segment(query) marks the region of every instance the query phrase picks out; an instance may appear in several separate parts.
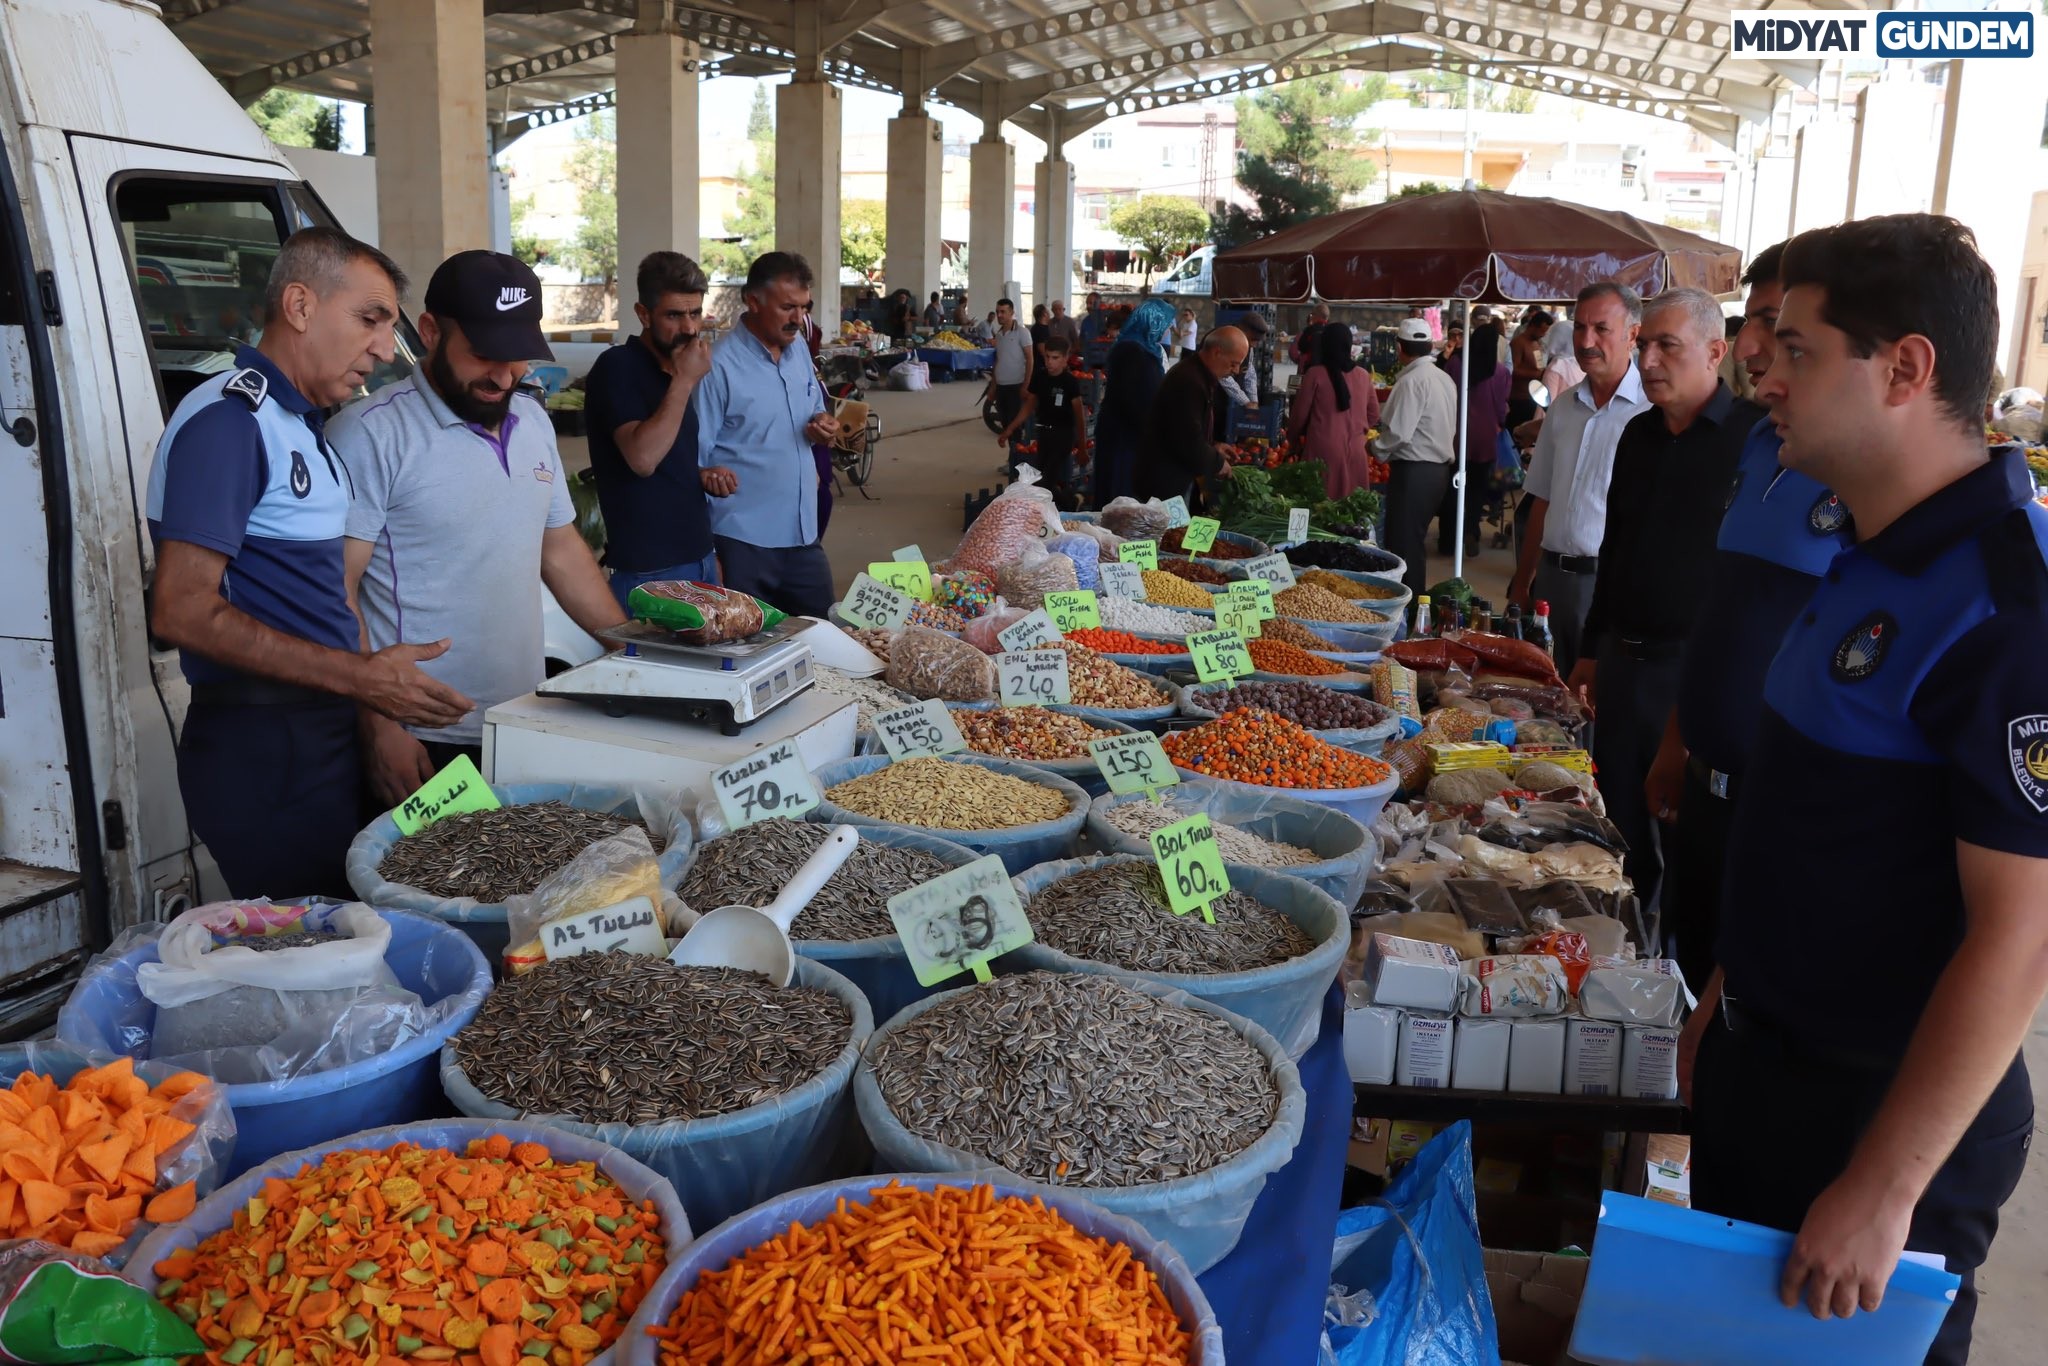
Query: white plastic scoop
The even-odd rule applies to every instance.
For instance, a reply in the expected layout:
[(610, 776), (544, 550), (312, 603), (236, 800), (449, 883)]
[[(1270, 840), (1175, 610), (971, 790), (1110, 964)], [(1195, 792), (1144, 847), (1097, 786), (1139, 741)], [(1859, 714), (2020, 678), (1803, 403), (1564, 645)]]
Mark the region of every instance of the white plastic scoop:
[(668, 960), (682, 966), (726, 967), (761, 973), (779, 987), (786, 987), (792, 979), (796, 955), (788, 935), (790, 925), (858, 846), (859, 837), (855, 826), (834, 826), (825, 842), (798, 869), (773, 902), (762, 909), (730, 904), (704, 914), (670, 953)]

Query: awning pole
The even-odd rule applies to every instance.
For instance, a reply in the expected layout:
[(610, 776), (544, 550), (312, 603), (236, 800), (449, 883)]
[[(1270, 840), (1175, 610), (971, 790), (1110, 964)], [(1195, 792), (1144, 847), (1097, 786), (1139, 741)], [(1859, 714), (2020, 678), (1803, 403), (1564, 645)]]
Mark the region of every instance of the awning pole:
[(1467, 488), (1467, 448), (1469, 437), (1469, 370), (1473, 333), (1471, 322), (1472, 307), (1467, 301), (1464, 316), (1464, 341), (1460, 348), (1460, 408), (1457, 414), (1458, 446), (1454, 484), (1457, 490), (1454, 536), (1453, 578), (1461, 578), (1463, 557), (1465, 552), (1464, 529)]

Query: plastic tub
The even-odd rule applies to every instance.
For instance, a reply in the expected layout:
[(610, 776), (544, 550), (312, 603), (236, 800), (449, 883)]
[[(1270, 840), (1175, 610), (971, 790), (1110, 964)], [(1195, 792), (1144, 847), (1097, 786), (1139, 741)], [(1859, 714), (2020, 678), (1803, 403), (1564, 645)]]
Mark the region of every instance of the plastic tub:
[(1335, 808), (1370, 830), (1381, 811), (1399, 787), (1399, 773), (1392, 773), (1384, 782), (1367, 787), (1342, 789), (1286, 788), (1245, 783), (1219, 778), (1175, 765), (1184, 780), (1199, 779), (1249, 793), (1288, 796)]
[[(558, 1158), (592, 1162), (636, 1203), (652, 1201), (661, 1217), (663, 1239), (670, 1268), (685, 1254), (692, 1240), (688, 1218), (669, 1181), (632, 1158), (592, 1139), (553, 1127), (516, 1121), (450, 1118), (421, 1123), (374, 1128), (275, 1156), (203, 1200), (185, 1221), (160, 1228), (140, 1245), (126, 1272), (127, 1278), (154, 1294), (160, 1283), (154, 1271), (155, 1264), (232, 1226), (234, 1214), (260, 1193), (269, 1177), (289, 1177), (335, 1150), (386, 1149), (402, 1142), (460, 1152), (473, 1140), (501, 1133), (514, 1142), (538, 1142)], [(631, 1319), (608, 1349), (590, 1358), (587, 1366), (612, 1366), (634, 1333)]]
[(440, 1051), (439, 1075), (442, 1088), (458, 1112), (494, 1123), (516, 1119), (579, 1136), (629, 1155), (671, 1183), (696, 1226), (708, 1226), (765, 1199), (831, 1174), (850, 1112), (848, 1089), (855, 1062), (875, 1023), (868, 1001), (850, 980), (821, 963), (799, 955), (795, 965), (794, 985), (826, 989), (846, 1003), (853, 1015), (850, 1040), (826, 1070), (779, 1097), (731, 1113), (692, 1120), (643, 1125), (583, 1122), (561, 1116), (523, 1112), (485, 1097), (466, 1075), (451, 1043)]
[[(1311, 732), (1328, 743), (1376, 757), (1388, 741), (1400, 733), (1400, 716), (1389, 708), (1380, 707), (1375, 701), (1376, 708), (1387, 713), (1381, 720), (1370, 726), (1315, 729)], [(1213, 720), (1221, 714), (1197, 702), (1196, 695), (1212, 688), (1223, 688), (1225, 684), (1199, 684), (1179, 689), (1181, 713), (1186, 716)], [(1329, 689), (1335, 693), (1351, 694), (1366, 691), (1347, 684)], [(1316, 678), (1285, 680), (1329, 686)], [(1269, 681), (1254, 675), (1250, 681)]]
[[(719, 1270), (757, 1245), (786, 1234), (792, 1223), (810, 1225), (832, 1214), (841, 1198), (851, 1203), (866, 1203), (870, 1192), (893, 1181), (923, 1190), (968, 1184), (964, 1177), (923, 1174), (886, 1174), (832, 1182), (794, 1191), (728, 1220), (702, 1236), (656, 1280), (620, 1339), (619, 1366), (659, 1366), (661, 1343), (646, 1332), (671, 1320), (684, 1294), (696, 1286), (702, 1273)], [(1041, 1197), (1086, 1236), (1098, 1236), (1125, 1243), (1159, 1280), (1164, 1295), (1194, 1339), (1189, 1361), (1195, 1366), (1224, 1366), (1223, 1333), (1192, 1271), (1180, 1255), (1131, 1220), (1115, 1215), (1093, 1202), (1067, 1192), (1050, 1193), (997, 1178), (989, 1182), (999, 1196)]]
[[(1397, 580), (1403, 579), (1407, 566), (1406, 561), (1383, 546), (1353, 538), (1339, 538), (1345, 543), (1365, 549), (1391, 562), (1379, 568), (1367, 571), (1334, 570), (1330, 572), (1347, 573), (1363, 572)], [(1295, 563), (1291, 552), (1295, 547), (1289, 547), (1289, 559), (1298, 572), (1311, 568), (1323, 567)], [(1310, 543), (1320, 543), (1328, 538), (1316, 537)]]
[[(1077, 758), (1038, 760), (1014, 760), (1073, 782), (1091, 796), (1107, 790), (1107, 783), (1091, 756)], [(1136, 726), (1106, 717), (1080, 715), (1079, 708), (1057, 708), (1066, 715), (1074, 715), (1094, 726), (1116, 734), (1132, 733)], [(863, 755), (872, 755), (886, 752), (879, 737), (871, 735), (863, 740), (857, 752)], [(948, 709), (954, 711), (988, 711), (998, 707), (995, 703), (948, 703)]]
[[(1290, 1058), (1299, 1058), (1317, 1040), (1323, 998), (1336, 975), (1351, 939), (1348, 912), (1327, 893), (1309, 882), (1250, 865), (1225, 864), (1232, 888), (1287, 916), (1303, 929), (1316, 947), (1299, 957), (1266, 967), (1231, 973), (1204, 974), (1140, 971), (1075, 957), (1035, 941), (1000, 958), (1004, 972), (1043, 970), (1092, 973), (1140, 979), (1186, 993), (1240, 1015), (1274, 1035)], [(1153, 867), (1151, 855), (1114, 854), (1046, 862), (1012, 879), (1027, 907), (1037, 892), (1074, 873), (1109, 863), (1139, 863)]]
[[(442, 898), (415, 887), (387, 881), (377, 869), (402, 836), (388, 810), (363, 829), (354, 839), (347, 854), (346, 872), (355, 895), (372, 905), (410, 911), (459, 926), (494, 964), (500, 961), (510, 941), (506, 903), (484, 903), (471, 898)], [(592, 784), (533, 783), (490, 786), (502, 805), (524, 805), (556, 800), (581, 809), (635, 815), (666, 841), (658, 857), (663, 887), (673, 889), (694, 838), (685, 793), (657, 788), (636, 789)]]
[[(1214, 825), (1226, 825), (1253, 836), (1310, 850), (1321, 856), (1320, 861), (1266, 870), (1310, 883), (1331, 896), (1343, 908), (1355, 906), (1371, 876), (1377, 859), (1377, 841), (1368, 828), (1332, 807), (1287, 796), (1246, 794), (1239, 785), (1204, 780), (1183, 782), (1162, 792), (1162, 799), (1180, 819), (1206, 813)], [(1085, 846), (1092, 852), (1128, 854), (1151, 857), (1147, 838), (1122, 832), (1109, 822), (1108, 812), (1119, 804), (1148, 801), (1146, 794), (1107, 794), (1094, 799), (1085, 827)]]
[[(911, 1132), (890, 1109), (866, 1053), (855, 1072), (854, 1093), (860, 1121), (874, 1147), (877, 1167), (949, 1174), (1000, 1172), (998, 1181), (1052, 1200), (1062, 1193), (1078, 1193), (1106, 1210), (1134, 1221), (1153, 1237), (1171, 1245), (1198, 1275), (1216, 1264), (1234, 1248), (1266, 1178), (1289, 1161), (1304, 1132), (1306, 1097), (1297, 1069), (1273, 1035), (1253, 1021), (1193, 995), (1134, 974), (1115, 973), (1114, 978), (1133, 990), (1222, 1019), (1264, 1056), (1278, 1093), (1273, 1121), (1266, 1132), (1241, 1152), (1199, 1174), (1135, 1186), (1091, 1187), (1051, 1185), (1007, 1170), (983, 1155), (952, 1147)], [(976, 989), (969, 985), (913, 1005), (878, 1029), (870, 1048), (891, 1032), (945, 1001)]]
[(969, 754), (946, 755), (946, 762), (973, 764), (1057, 791), (1068, 803), (1068, 814), (1053, 820), (999, 830), (967, 830), (911, 825), (847, 811), (823, 795), (834, 785), (880, 770), (892, 761), (885, 756), (862, 756), (827, 764), (812, 775), (822, 803), (805, 817), (813, 822), (926, 833), (975, 851), (978, 856), (999, 855), (1012, 875), (1050, 859), (1061, 857), (1071, 848), (1086, 814), (1089, 797), (1080, 787), (1041, 769), (1016, 761)]
[(1161, 537), (1160, 554), (1184, 554), (1191, 558), (1199, 559), (1213, 567), (1242, 566), (1244, 559), (1270, 554), (1273, 548), (1267, 543), (1256, 538), (1242, 533), (1219, 529), (1214, 542), (1227, 544), (1244, 549), (1248, 553), (1243, 557), (1235, 559), (1211, 556), (1199, 552), (1169, 551)]
[[(1398, 575), (1390, 575), (1381, 573), (1331, 569), (1322, 571), (1355, 582), (1396, 590), (1396, 597), (1379, 599), (1353, 598), (1364, 609), (1383, 613), (1396, 620), (1402, 620), (1414, 595)], [(1304, 567), (1299, 573), (1311, 572)], [(1357, 629), (1354, 625), (1345, 629)]]
[[(474, 1017), (491, 985), (491, 970), (480, 949), (460, 929), (422, 915), (378, 909), (393, 933), (385, 961), (402, 985), (431, 1006), (454, 999), (437, 1026), (382, 1056), (286, 1080), (225, 1085), (238, 1130), (235, 1150), (225, 1174), (232, 1178), (280, 1154), (324, 1142), (359, 1128), (424, 1120), (447, 1112), (436, 1074), (435, 1056), (443, 1044)], [(92, 965), (60, 1012), (56, 1030), (61, 1040), (94, 1053), (136, 1055), (145, 1049), (154, 1024), (155, 1007), (138, 989), (135, 969), (158, 958), (154, 941)]]

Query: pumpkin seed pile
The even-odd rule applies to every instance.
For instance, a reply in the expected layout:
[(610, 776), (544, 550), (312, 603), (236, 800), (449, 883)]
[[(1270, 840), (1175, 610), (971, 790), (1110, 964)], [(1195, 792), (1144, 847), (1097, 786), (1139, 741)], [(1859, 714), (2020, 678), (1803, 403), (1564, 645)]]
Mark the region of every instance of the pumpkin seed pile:
[(1306, 934), (1289, 919), (1236, 890), (1210, 904), (1216, 923), (1208, 924), (1198, 912), (1179, 917), (1172, 912), (1157, 868), (1147, 862), (1103, 864), (1065, 877), (1034, 896), (1026, 909), (1038, 942), (1069, 955), (1136, 971), (1196, 974), (1230, 973), (1273, 965), (1309, 952), (1314, 946)]
[(923, 1138), (993, 1160), (1020, 1175), (1048, 1183), (1097, 1188), (1148, 1184), (1206, 1171), (1248, 1147), (1272, 1126), (1278, 1095), (1265, 1058), (1224, 1021), (1208, 1013), (1170, 1004), (1104, 977), (1034, 971), (977, 985), (894, 1029), (871, 1048), (868, 1057), (884, 1098), (898, 1121)]
[(457, 1057), (470, 1080), (486, 1097), (529, 1113), (565, 1115), (581, 1121), (647, 1124), (723, 1114), (773, 1099), (811, 1079), (838, 1057), (852, 1035), (852, 1017), (847, 1005), (825, 990), (795, 986), (777, 990), (763, 975), (726, 968), (681, 967), (648, 955), (595, 953), (549, 962), (497, 984), (472, 1023), (453, 1039)]
[[(718, 838), (700, 847), (678, 894), (693, 909), (703, 913), (724, 905), (767, 906), (829, 835), (829, 826), (773, 817)], [(846, 863), (836, 872), (791, 925), (792, 939), (853, 940), (896, 934), (886, 904), (888, 898), (946, 873), (951, 867), (934, 853), (879, 844), (864, 838)]]
[(936, 829), (983, 830), (1015, 827), (1059, 819), (1069, 813), (1068, 799), (1057, 790), (1000, 772), (938, 758), (921, 757), (902, 760), (831, 787), (823, 794), (828, 801), (855, 813), (898, 823)]
[[(388, 881), (446, 898), (469, 897), (489, 904), (528, 892), (592, 844), (642, 822), (622, 815), (580, 809), (556, 800), (449, 816), (416, 833), (402, 838), (383, 859), (378, 871)], [(663, 843), (649, 830), (657, 854)]]

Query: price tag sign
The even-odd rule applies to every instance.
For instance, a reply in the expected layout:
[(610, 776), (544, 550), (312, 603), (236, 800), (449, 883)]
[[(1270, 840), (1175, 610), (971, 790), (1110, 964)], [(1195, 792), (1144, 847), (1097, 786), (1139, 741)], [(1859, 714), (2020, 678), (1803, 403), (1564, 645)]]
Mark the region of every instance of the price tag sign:
[(1185, 638), (1198, 679), (1205, 683), (1218, 682), (1248, 675), (1254, 671), (1244, 638), (1236, 632), (1227, 629), (1196, 633)]
[(1141, 569), (1131, 564), (1104, 562), (1097, 565), (1103, 592), (1111, 596), (1141, 602), (1147, 600)]
[(779, 816), (797, 818), (820, 805), (820, 798), (794, 740), (786, 740), (716, 771), (712, 778), (713, 790), (728, 829), (738, 829), (755, 822)]
[(918, 545), (914, 543), (893, 551), (891, 557), (892, 561), (907, 563), (927, 563), (927, 558)]
[(838, 605), (839, 614), (859, 627), (890, 629), (901, 627), (914, 607), (913, 599), (863, 573), (856, 575), (845, 600)]
[(889, 757), (894, 760), (923, 756), (937, 756), (965, 750), (969, 748), (943, 701), (930, 700), (879, 714), (873, 725)]
[(1039, 649), (999, 654), (995, 660), (998, 677), (998, 701), (1005, 706), (1036, 706), (1066, 704), (1072, 700), (1068, 657), (1064, 651)]
[(1291, 507), (1288, 515), (1287, 544), (1296, 545), (1306, 542), (1309, 537), (1310, 509), (1301, 507)]
[(1244, 566), (1250, 579), (1262, 581), (1274, 589), (1283, 589), (1295, 586), (1295, 578), (1291, 565), (1283, 554), (1273, 553), (1246, 560)]
[(1216, 620), (1219, 628), (1237, 633), (1246, 640), (1259, 638), (1262, 634), (1262, 619), (1256, 608), (1248, 599), (1233, 598), (1220, 601), (1216, 613)]
[(1101, 623), (1096, 593), (1091, 590), (1051, 591), (1044, 596), (1045, 609), (1061, 634), (1076, 630), (1099, 628)]
[(1060, 630), (1048, 613), (1042, 608), (1035, 609), (1022, 618), (997, 633), (998, 642), (1007, 650), (1027, 650), (1044, 645), (1055, 645), (1063, 638)]
[(1142, 570), (1158, 570), (1158, 543), (1153, 540), (1136, 540), (1122, 543), (1118, 548), (1118, 558), (1120, 563), (1132, 565)]
[(930, 987), (970, 970), (978, 981), (990, 981), (989, 961), (1033, 941), (1033, 930), (1000, 856), (990, 855), (890, 897), (886, 904), (919, 985)]
[(1156, 736), (1147, 731), (1112, 736), (1090, 742), (1088, 748), (1098, 768), (1103, 774), (1112, 793), (1121, 794), (1152, 791), (1179, 783), (1180, 778)]
[(866, 568), (869, 577), (919, 601), (930, 602), (932, 598), (931, 572), (927, 563), (921, 559), (913, 561), (897, 560), (872, 563)]
[(642, 896), (602, 909), (565, 916), (543, 923), (538, 931), (545, 959), (552, 960), (596, 952), (626, 952), (661, 957), (669, 952), (657, 909), (648, 897)]
[(1190, 513), (1184, 497), (1177, 495), (1166, 500), (1164, 505), (1169, 513), (1169, 529), (1186, 526), (1190, 523)]
[(1204, 517), (1195, 517), (1190, 520), (1184, 533), (1183, 544), (1188, 551), (1198, 553), (1210, 550), (1220, 529), (1220, 521)]
[(1199, 814), (1151, 833), (1150, 841), (1172, 911), (1184, 915), (1199, 908), (1206, 922), (1215, 923), (1211, 903), (1231, 890), (1209, 818)]
[(1273, 602), (1274, 586), (1263, 579), (1251, 579), (1231, 583), (1219, 597), (1217, 605), (1219, 612), (1228, 602), (1255, 610), (1261, 621), (1274, 619), (1276, 613)]
[(460, 755), (390, 813), (403, 834), (410, 835), (449, 815), (501, 808), (501, 804), (467, 755)]

